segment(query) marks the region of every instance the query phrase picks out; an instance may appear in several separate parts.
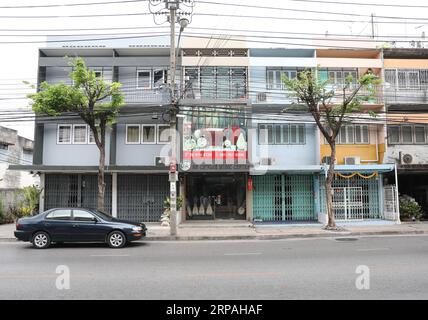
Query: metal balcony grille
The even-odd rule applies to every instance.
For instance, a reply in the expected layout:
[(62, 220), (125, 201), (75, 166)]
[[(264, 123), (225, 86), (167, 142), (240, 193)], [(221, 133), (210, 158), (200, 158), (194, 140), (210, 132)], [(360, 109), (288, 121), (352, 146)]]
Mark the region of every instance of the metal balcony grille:
[(254, 190), (253, 195), (253, 215), (255, 220), (272, 221), (313, 221), (317, 219), (314, 209), (313, 186), (313, 177), (309, 175), (266, 175), (262, 176), (257, 176), (253, 177)]

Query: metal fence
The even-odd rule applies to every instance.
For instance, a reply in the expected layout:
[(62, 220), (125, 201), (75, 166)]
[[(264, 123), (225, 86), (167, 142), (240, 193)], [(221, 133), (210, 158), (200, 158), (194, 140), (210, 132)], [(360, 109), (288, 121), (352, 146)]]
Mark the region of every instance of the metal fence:
[(385, 186), (384, 189), (384, 219), (394, 221), (398, 220), (398, 207), (396, 193), (396, 187), (392, 185), (393, 186)]
[[(348, 179), (340, 177), (336, 177), (333, 181), (333, 207), (336, 220), (372, 219), (378, 219), (382, 218), (382, 214), (380, 204), (381, 190), (379, 190), (379, 181), (380, 177), (376, 177), (367, 179), (357, 176)], [(321, 179), (320, 186), (321, 202), (320, 207), (322, 212), (326, 214), (326, 198), (324, 181)]]
[(253, 181), (254, 188), (253, 195), (253, 212), (254, 220), (271, 221), (313, 221), (317, 219), (314, 208), (313, 177), (310, 175), (265, 175), (263, 176), (254, 176)]
[(158, 222), (164, 210), (163, 203), (167, 196), (169, 196), (169, 190), (168, 175), (119, 174), (117, 180), (117, 187), (118, 191), (117, 196), (118, 213), (118, 218), (139, 222)]

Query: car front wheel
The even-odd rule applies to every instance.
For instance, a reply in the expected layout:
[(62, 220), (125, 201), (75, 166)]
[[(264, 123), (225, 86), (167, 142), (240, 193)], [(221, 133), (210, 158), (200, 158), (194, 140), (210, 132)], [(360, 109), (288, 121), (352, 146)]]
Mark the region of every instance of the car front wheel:
[(51, 243), (51, 241), (50, 237), (46, 232), (40, 231), (34, 234), (32, 241), (33, 246), (38, 249), (44, 249), (49, 247)]
[(124, 234), (120, 231), (112, 231), (108, 236), (107, 241), (108, 245), (112, 248), (122, 248), (126, 243), (126, 238)]

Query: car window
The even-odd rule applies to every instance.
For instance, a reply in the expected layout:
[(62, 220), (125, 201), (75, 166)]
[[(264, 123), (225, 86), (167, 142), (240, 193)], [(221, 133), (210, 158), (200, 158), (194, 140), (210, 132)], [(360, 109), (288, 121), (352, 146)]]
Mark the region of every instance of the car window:
[(93, 210), (94, 213), (100, 217), (105, 220), (110, 221), (112, 220), (112, 216), (106, 213), (99, 210)]
[(65, 209), (58, 209), (52, 211), (46, 215), (45, 219), (56, 220), (70, 220), (71, 218), (71, 210)]
[(92, 221), (95, 219), (94, 215), (86, 211), (82, 210), (73, 210), (73, 214), (74, 220), (81, 221)]

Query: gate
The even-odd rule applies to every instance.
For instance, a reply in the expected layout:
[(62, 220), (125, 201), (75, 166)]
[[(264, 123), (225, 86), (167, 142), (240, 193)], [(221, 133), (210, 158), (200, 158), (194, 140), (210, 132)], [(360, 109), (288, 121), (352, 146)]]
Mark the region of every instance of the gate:
[[(45, 210), (60, 207), (74, 207), (97, 208), (98, 185), (97, 174), (46, 174), (45, 179)], [(105, 192), (105, 209), (107, 213), (111, 213), (112, 192), (111, 175), (105, 175), (105, 181), (106, 185)]]
[(385, 186), (384, 189), (384, 219), (394, 221), (398, 220), (398, 210), (397, 203), (396, 190), (395, 186)]
[(164, 210), (163, 205), (164, 201), (169, 194), (169, 190), (168, 175), (154, 175), (132, 174), (118, 174), (117, 183), (117, 194), (118, 218), (138, 222), (158, 222)]
[(271, 221), (312, 221), (316, 220), (314, 205), (313, 178), (311, 175), (265, 175), (263, 176), (253, 176), (253, 183), (254, 187), (253, 196), (253, 214), (254, 220)]
[(333, 206), (335, 218), (338, 220), (346, 220), (363, 219), (364, 217), (363, 212), (362, 187), (340, 187), (338, 188), (333, 188)]

